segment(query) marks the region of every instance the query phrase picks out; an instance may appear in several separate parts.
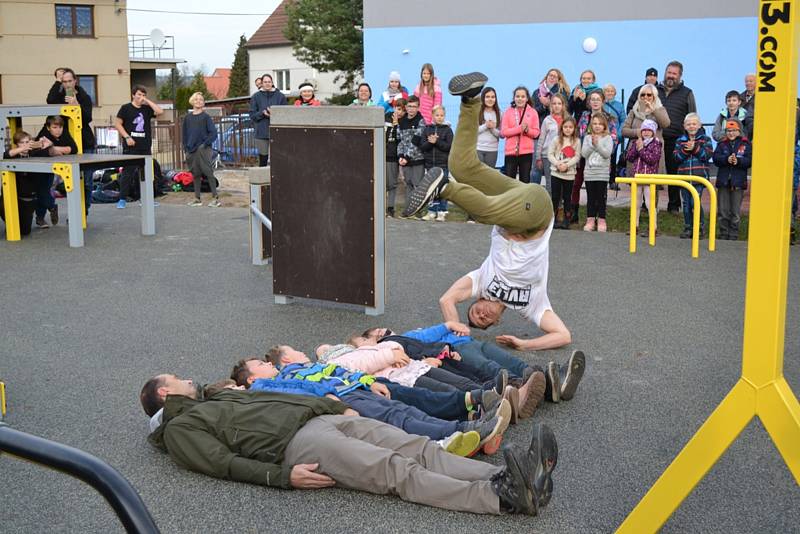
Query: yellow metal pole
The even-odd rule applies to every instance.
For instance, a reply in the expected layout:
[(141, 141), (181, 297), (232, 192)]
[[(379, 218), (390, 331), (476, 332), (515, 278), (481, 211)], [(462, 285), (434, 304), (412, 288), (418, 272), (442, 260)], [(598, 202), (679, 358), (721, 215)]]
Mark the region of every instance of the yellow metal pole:
[(762, 0), (759, 5), (758, 66), (757, 94), (760, 109), (755, 120), (755, 131), (759, 141), (753, 153), (753, 189), (751, 195), (746, 286), (742, 376), (739, 381), (621, 525), (618, 532), (654, 532), (659, 529), (755, 414), (759, 416), (798, 484), (800, 479), (800, 404), (783, 376), (783, 361), (789, 250), (788, 246), (794, 133), (795, 97), (797, 89), (798, 35), (800, 24), (796, 11), (800, 6), (796, 0), (780, 2)]
[(8, 171), (2, 171), (2, 185), (6, 232), (6, 239), (9, 241), (18, 241), (21, 239), (18, 200), (16, 182), (16, 173)]
[(82, 226), (84, 230), (87, 228), (87, 224), (86, 205), (87, 202), (85, 197), (86, 193), (84, 177), (81, 173), (79, 181), (79, 191), (81, 192), (80, 199), (81, 197), (82, 219)]
[(5, 385), (4, 382), (0, 381), (0, 419), (4, 419), (7, 412), (6, 397)]
[(699, 194), (692, 184), (686, 184), (690, 187), (686, 188), (692, 196), (693, 200), (693, 219), (692, 242), (692, 258), (699, 258), (699, 244), (700, 222), (700, 210), (701, 210)]
[(630, 224), (629, 250), (632, 254), (636, 252), (636, 245), (638, 224), (637, 212), (638, 204), (634, 205), (634, 201), (638, 203), (637, 185), (635, 181), (630, 184), (631, 188)]
[(656, 532), (731, 444), (753, 417), (752, 406), (756, 403), (755, 389), (744, 381), (740, 380), (658, 479), (640, 502), (618, 528), (617, 534), (642, 534)]
[(652, 184), (649, 186), (650, 208), (648, 212), (649, 220), (649, 231), (648, 233), (650, 246), (655, 246), (656, 240), (657, 218), (657, 186)]
[(77, 146), (78, 152), (77, 150), (78, 155), (83, 153), (82, 140), (82, 118), (80, 106), (66, 105), (60, 109), (60, 115), (65, 116), (69, 119), (68, 124), (68, 130)]

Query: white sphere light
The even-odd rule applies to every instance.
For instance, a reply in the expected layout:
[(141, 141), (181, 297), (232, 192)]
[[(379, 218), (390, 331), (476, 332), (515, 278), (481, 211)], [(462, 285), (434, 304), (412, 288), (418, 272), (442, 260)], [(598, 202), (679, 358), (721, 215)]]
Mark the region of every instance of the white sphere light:
[(582, 46), (583, 50), (587, 53), (592, 53), (596, 51), (598, 45), (596, 39), (592, 37), (588, 37), (583, 40)]

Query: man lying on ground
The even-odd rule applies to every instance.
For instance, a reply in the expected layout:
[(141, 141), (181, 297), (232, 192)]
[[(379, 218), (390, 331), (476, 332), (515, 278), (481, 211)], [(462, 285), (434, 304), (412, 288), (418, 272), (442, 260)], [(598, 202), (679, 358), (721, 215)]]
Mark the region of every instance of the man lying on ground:
[(282, 366), (280, 370), (272, 363), (255, 358), (240, 360), (232, 370), (231, 379), (253, 391), (268, 391), (310, 395), (320, 397), (332, 395), (346, 403), (362, 416), (387, 423), (414, 434), (423, 435), (435, 440), (443, 440), (443, 446), (452, 452), (464, 456), (473, 454), (481, 446), (486, 454), (492, 454), (498, 449), (502, 436), (510, 421), (511, 408), (507, 401), (501, 400), (493, 410), (486, 412), (482, 418), (472, 421), (448, 421), (432, 417), (418, 409), (387, 397), (389, 393), (385, 385), (376, 382), (374, 377), (361, 373), (352, 373), (340, 367), (313, 363), (304, 354), (287, 345), (275, 347), (274, 352), (285, 356), (291, 363)]
[(479, 161), (476, 150), (478, 119), (482, 106), (479, 95), (487, 80), (485, 75), (478, 72), (455, 76), (449, 83), (450, 94), (461, 96), (460, 116), (448, 161), (450, 177), (445, 177), (441, 169), (431, 168), (415, 190), (403, 216), (411, 216), (418, 212), (434, 198), (449, 200), (459, 205), (476, 221), (493, 225), (490, 253), (481, 266), (456, 281), (439, 300), (445, 321), (460, 321), (456, 304), (475, 298), (468, 310), (469, 325), (482, 329), (497, 324), (506, 308), (515, 309), (542, 330), (544, 335), (531, 339), (522, 339), (512, 335), (498, 335), (495, 341), (516, 349), (537, 350), (561, 347), (571, 342), (570, 332), (552, 308), (547, 295), (547, 283), (549, 264), (549, 241), (553, 226), (552, 202), (546, 190), (538, 184), (527, 184), (510, 178)]
[(496, 375), (502, 368), (509, 372), (509, 383), (518, 388), (536, 371), (545, 373), (546, 379), (545, 399), (558, 404), (561, 400), (571, 400), (575, 393), (584, 373), (586, 363), (583, 351), (573, 351), (567, 363), (560, 367), (553, 360), (548, 363), (546, 372), (540, 366), (531, 364), (507, 352), (493, 343), (475, 340), (469, 336), (469, 328), (465, 325), (455, 322), (448, 322), (437, 325), (408, 331), (399, 335), (384, 327), (376, 327), (367, 330), (361, 335), (373, 344), (384, 341), (399, 341), (403, 338), (410, 338), (428, 343), (447, 343), (457, 351), (463, 361), (469, 363), (478, 373), (479, 380)]
[(283, 488), (311, 489), (337, 486), (379, 494), (394, 494), (407, 501), (451, 510), (485, 514), (520, 513), (535, 515), (550, 501), (553, 489), (552, 472), (557, 462), (557, 444), (552, 430), (543, 424), (535, 425), (528, 451), (509, 443), (503, 446), (504, 466), (498, 466), (449, 454), (425, 437), (411, 435), (384, 423), (356, 416), (343, 402), (331, 399), (262, 392), (223, 390), (203, 401), (195, 400), (196, 390), (190, 380), (181, 380), (174, 375), (158, 375), (146, 383), (141, 394), (142, 405), (151, 417), (163, 406), (162, 417), (151, 422), (150, 443), (167, 452), (180, 466), (218, 478)]

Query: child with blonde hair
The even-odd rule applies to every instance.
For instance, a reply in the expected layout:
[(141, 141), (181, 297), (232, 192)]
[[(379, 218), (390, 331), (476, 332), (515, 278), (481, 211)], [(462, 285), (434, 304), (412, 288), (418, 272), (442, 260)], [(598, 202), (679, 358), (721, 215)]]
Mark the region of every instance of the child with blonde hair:
[(607, 232), (606, 214), (607, 190), (610, 177), (610, 160), (613, 150), (614, 142), (610, 134), (608, 120), (603, 112), (599, 112), (592, 115), (589, 129), (584, 137), (581, 153), (586, 161), (584, 172), (584, 180), (587, 192), (587, 221), (582, 230), (590, 232), (596, 228), (598, 232)]

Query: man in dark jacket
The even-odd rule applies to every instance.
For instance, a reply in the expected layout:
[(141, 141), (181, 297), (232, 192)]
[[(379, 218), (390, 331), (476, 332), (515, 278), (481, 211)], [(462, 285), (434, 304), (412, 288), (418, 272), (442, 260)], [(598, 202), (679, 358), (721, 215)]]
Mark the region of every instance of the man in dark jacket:
[(77, 105), (81, 107), (81, 118), (82, 126), (81, 133), (82, 149), (83, 153), (93, 152), (95, 145), (95, 138), (90, 125), (92, 121), (93, 104), (89, 95), (77, 82), (76, 73), (70, 68), (61, 68), (56, 71), (56, 79), (49, 91), (46, 100), (48, 104)]
[(404, 500), (451, 510), (498, 514), (502, 511), (534, 515), (550, 500), (553, 485), (551, 475), (557, 461), (557, 445), (551, 429), (541, 424), (535, 426), (529, 450), (525, 451), (511, 445), (503, 445), (505, 468), (445, 453), (438, 445), (424, 437), (411, 435), (381, 422), (362, 418), (342, 402), (325, 397), (320, 398), (276, 393), (223, 390), (202, 401), (196, 399), (196, 389), (191, 380), (181, 380), (174, 375), (160, 375), (148, 380), (139, 396), (145, 411), (151, 418), (150, 443), (167, 452), (181, 466), (218, 478), (283, 488), (313, 489), (336, 486), (379, 494), (396, 494)]
[(269, 74), (262, 75), (262, 84), (258, 91), (251, 96), (250, 105), (250, 117), (255, 125), (255, 142), (259, 155), (259, 166), (263, 167), (267, 166), (269, 158), (269, 147), (270, 107), (274, 105), (287, 105), (287, 100), (281, 91), (274, 87), (272, 76)]
[[(691, 89), (685, 86), (682, 81), (683, 65), (677, 61), (671, 61), (666, 68), (664, 76), (664, 81), (657, 86), (660, 100), (667, 110), (670, 120), (670, 124), (663, 132), (665, 163), (667, 174), (677, 174), (678, 164), (674, 157), (674, 152), (676, 141), (683, 133), (683, 125), (684, 119), (688, 113), (697, 111), (694, 95)], [(680, 188), (676, 186), (668, 186), (669, 198), (668, 211), (678, 213), (681, 207)]]

